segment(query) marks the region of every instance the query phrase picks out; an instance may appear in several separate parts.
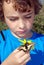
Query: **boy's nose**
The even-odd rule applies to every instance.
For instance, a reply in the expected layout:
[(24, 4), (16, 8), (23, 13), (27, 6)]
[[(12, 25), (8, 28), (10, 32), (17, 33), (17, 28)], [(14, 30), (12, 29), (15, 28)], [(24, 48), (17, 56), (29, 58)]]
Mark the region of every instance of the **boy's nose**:
[(20, 29), (24, 29), (25, 27), (25, 21), (21, 19), (19, 22), (19, 27)]

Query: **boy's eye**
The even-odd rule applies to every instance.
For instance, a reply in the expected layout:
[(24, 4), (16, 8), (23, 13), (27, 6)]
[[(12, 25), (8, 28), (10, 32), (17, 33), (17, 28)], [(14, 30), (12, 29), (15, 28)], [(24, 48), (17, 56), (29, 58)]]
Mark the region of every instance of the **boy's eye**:
[(18, 20), (18, 18), (9, 18), (9, 20), (14, 21)]
[(26, 20), (27, 19), (31, 18), (30, 14), (29, 16), (25, 16)]
[(29, 13), (28, 14), (24, 16), (24, 18), (29, 19), (33, 16), (32, 15), (33, 12)]
[(7, 18), (11, 21), (15, 21), (19, 19), (20, 18), (12, 16), (8, 17), (7, 15)]

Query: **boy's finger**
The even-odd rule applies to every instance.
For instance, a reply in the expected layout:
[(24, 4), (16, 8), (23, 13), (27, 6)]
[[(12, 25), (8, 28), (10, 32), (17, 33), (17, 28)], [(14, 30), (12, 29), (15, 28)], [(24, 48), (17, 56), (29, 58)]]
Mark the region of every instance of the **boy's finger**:
[(15, 53), (15, 54), (19, 52), (19, 50), (17, 49), (12, 52)]
[(22, 65), (26, 65), (26, 64), (31, 58), (30, 56), (28, 59), (24, 61)]
[(22, 50), (20, 51), (15, 55), (20, 58), (21, 57), (25, 55), (26, 53)]
[(20, 61), (22, 63), (27, 59), (29, 58), (29, 54), (28, 53), (24, 55), (20, 58), (19, 62)]
[(28, 59), (24, 61), (23, 65), (25, 64), (26, 65), (26, 63), (32, 58), (28, 58)]
[[(12, 52), (15, 53), (15, 54), (21, 51), (21, 49), (20, 51), (18, 47), (17, 49)], [(23, 53), (23, 50), (22, 51)]]

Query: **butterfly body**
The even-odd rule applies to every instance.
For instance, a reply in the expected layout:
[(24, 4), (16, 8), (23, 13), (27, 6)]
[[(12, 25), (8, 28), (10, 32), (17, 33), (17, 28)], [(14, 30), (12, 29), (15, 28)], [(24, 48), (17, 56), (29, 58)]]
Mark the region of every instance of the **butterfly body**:
[(22, 46), (18, 49), (25, 51), (23, 52), (27, 52), (31, 50), (31, 49), (34, 45), (33, 43), (29, 44), (27, 41), (24, 45), (20, 45)]

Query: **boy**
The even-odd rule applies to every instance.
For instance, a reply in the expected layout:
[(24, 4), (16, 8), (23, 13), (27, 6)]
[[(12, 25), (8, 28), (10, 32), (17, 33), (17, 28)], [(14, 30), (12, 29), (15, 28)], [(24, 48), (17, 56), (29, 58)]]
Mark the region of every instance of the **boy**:
[[(4, 20), (8, 26), (10, 28), (7, 30), (3, 30), (0, 34), (0, 64), (3, 65), (43, 65), (44, 63), (44, 47), (43, 49), (44, 43), (44, 35), (38, 34), (32, 31), (32, 29), (34, 21), (34, 16), (39, 13), (39, 9), (40, 10), (42, 6), (40, 4), (38, 0), (0, 0), (0, 1), (2, 5), (1, 4), (2, 8), (0, 10), (1, 10), (3, 14), (1, 16), (0, 14), (1, 18), (0, 16), (1, 20)], [(18, 49), (20, 46), (21, 42), (18, 40), (24, 40), (22, 39), (31, 40), (35, 43), (34, 49), (32, 50), (29, 51), (31, 52), (25, 53), (23, 50), (19, 51)]]

